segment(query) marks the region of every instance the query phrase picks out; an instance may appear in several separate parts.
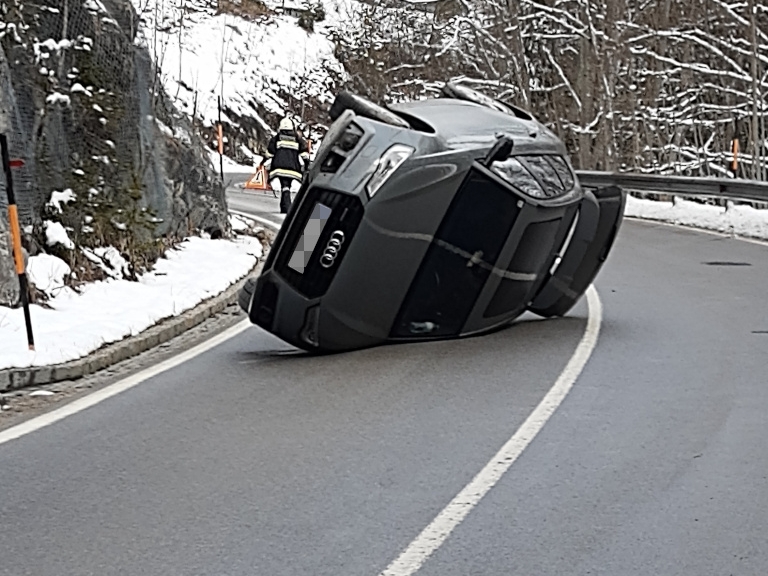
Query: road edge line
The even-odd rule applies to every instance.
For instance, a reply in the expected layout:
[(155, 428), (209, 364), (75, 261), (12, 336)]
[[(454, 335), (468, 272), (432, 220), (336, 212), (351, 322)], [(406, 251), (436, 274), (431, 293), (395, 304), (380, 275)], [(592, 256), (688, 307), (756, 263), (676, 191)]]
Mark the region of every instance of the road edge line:
[(0, 432), (0, 445), (38, 430), (100, 403), (105, 400), (132, 388), (151, 378), (175, 367), (215, 347), (251, 327), (250, 321), (246, 319), (216, 335), (216, 336), (154, 366), (143, 370), (135, 374), (65, 405), (52, 411), (30, 419)]
[(379, 576), (410, 576), (419, 570), (432, 554), (438, 550), (456, 528), (498, 482), (541, 430), (566, 397), (581, 373), (596, 346), (602, 320), (602, 304), (595, 287), (591, 284), (586, 293), (588, 305), (588, 319), (585, 331), (571, 358), (551, 388), (529, 416), (498, 452), (399, 555)]
[[(105, 400), (132, 388), (157, 375), (173, 368), (213, 348), (244, 331), (253, 325), (248, 318), (223, 331), (212, 338), (155, 365), (118, 381), (110, 385), (55, 409), (0, 431), (0, 445), (4, 444), (38, 430), (100, 403)], [(279, 225), (262, 219), (275, 230), (279, 229)], [(258, 262), (254, 270), (260, 266), (262, 262)]]

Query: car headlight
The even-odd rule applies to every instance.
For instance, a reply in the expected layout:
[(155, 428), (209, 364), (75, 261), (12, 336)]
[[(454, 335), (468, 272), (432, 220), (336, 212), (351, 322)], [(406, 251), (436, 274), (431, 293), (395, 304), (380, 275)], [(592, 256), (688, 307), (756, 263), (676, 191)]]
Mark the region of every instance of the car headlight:
[(381, 187), (392, 175), (414, 152), (414, 148), (401, 144), (397, 144), (390, 147), (379, 159), (376, 164), (376, 167), (366, 186), (366, 191), (369, 198), (373, 197)]

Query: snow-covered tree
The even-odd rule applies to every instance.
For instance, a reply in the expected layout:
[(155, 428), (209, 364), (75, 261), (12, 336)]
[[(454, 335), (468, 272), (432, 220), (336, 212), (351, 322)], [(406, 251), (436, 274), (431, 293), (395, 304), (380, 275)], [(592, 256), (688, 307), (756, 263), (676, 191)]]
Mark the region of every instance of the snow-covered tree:
[(567, 142), (577, 163), (584, 168), (626, 169), (706, 175), (726, 174), (733, 137), (741, 141), (740, 177), (768, 179), (768, 171), (761, 160), (767, 152), (766, 118), (768, 94), (768, 0), (438, 0), (434, 3), (451, 9), (422, 11), (397, 0), (362, 5), (362, 14), (338, 33), (339, 56), (350, 73), (350, 88), (381, 101), (429, 93), (439, 81), (456, 78), (503, 100), (510, 100), (529, 109)]

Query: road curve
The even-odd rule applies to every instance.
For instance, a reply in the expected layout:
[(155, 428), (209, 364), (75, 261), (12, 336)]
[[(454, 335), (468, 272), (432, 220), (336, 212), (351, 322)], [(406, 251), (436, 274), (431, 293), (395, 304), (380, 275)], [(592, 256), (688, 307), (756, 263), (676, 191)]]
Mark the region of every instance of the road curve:
[(768, 574), (768, 466), (765, 444), (768, 433), (768, 382), (764, 373), (768, 351), (768, 313), (762, 304), (768, 276), (768, 247), (660, 225), (627, 222), (598, 286), (605, 308), (599, 346), (565, 403), (510, 472), (419, 575), (464, 574), (717, 575)]
[[(0, 446), (0, 542), (0, 574), (69, 575), (155, 574), (162, 575), (375, 575), (382, 571), (471, 479), (518, 428), (558, 378), (585, 330), (586, 306), (581, 302), (567, 319), (541, 321), (530, 318), (494, 335), (461, 341), (385, 347), (316, 359), (299, 354), (255, 327), (184, 364), (85, 411)], [(759, 304), (768, 275), (767, 247), (669, 227), (627, 222), (598, 283), (605, 314), (598, 346), (570, 394), (515, 464), (419, 571), (419, 575), (514, 574), (755, 574), (768, 572), (764, 542), (768, 515), (768, 463), (763, 455), (768, 399), (763, 368), (768, 350), (768, 315)], [(230, 194), (231, 206), (274, 219), (275, 199), (243, 192)]]

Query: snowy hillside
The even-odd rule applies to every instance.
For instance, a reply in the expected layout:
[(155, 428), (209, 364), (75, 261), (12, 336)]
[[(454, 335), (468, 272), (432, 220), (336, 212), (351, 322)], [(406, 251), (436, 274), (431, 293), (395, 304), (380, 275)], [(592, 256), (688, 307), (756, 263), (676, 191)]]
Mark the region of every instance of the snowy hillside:
[[(287, 93), (297, 100), (304, 98), (326, 102), (332, 97), (333, 81), (329, 72), (342, 76), (343, 70), (334, 56), (334, 44), (327, 39), (328, 30), (346, 17), (348, 6), (341, 0), (324, 0), (325, 20), (315, 23), (313, 33), (299, 27), (297, 16), (285, 14), (279, 9), (281, 0), (267, 0), (266, 8), (260, 3), (245, 1), (226, 5), (238, 9), (220, 14), (216, 3), (204, 0), (182, 0), (178, 2), (163, 0), (133, 0), (142, 21), (138, 41), (146, 45), (160, 68), (163, 85), (180, 110), (200, 121), (204, 127), (214, 126), (217, 120), (217, 99), (221, 97), (225, 108), (233, 112), (225, 121), (237, 126), (239, 116), (252, 117), (265, 133), (270, 134), (274, 128), (263, 119), (267, 114), (301, 113), (286, 100)], [(252, 141), (245, 151), (242, 144), (238, 149), (247, 157), (257, 152)], [(249, 6), (253, 14), (245, 17), (232, 14)]]

